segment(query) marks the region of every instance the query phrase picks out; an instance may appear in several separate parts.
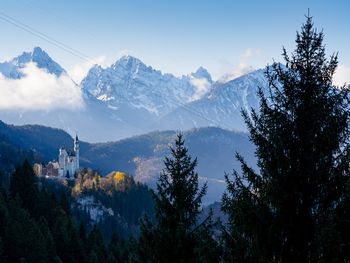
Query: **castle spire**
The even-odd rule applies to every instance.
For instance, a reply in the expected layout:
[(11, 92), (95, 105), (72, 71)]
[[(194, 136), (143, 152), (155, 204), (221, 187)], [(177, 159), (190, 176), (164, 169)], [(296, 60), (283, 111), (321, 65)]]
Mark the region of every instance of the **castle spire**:
[(77, 133), (76, 134), (76, 135), (74, 139), (74, 150), (75, 152), (79, 151), (79, 141)]
[(78, 170), (79, 166), (79, 141), (77, 133), (74, 140), (74, 150), (76, 158), (76, 167)]

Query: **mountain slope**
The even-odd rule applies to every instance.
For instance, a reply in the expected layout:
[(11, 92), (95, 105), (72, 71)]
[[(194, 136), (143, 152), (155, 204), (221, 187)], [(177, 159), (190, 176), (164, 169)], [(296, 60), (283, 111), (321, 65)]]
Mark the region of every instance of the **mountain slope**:
[(112, 108), (117, 110), (125, 105), (137, 109), (144, 110), (151, 115), (162, 116), (186, 102), (189, 102), (197, 90), (192, 83), (190, 78), (207, 79), (211, 82), (211, 77), (207, 71), (202, 68), (190, 76), (185, 76), (178, 78), (170, 74), (163, 74), (159, 71), (147, 66), (138, 59), (131, 56), (124, 56), (111, 66), (105, 69), (97, 65), (93, 67), (82, 81), (81, 86), (83, 90), (88, 92), (100, 100), (104, 101)]
[(257, 108), (259, 101), (257, 95), (258, 86), (266, 90), (267, 84), (263, 70), (258, 70), (225, 83), (215, 83), (208, 95), (201, 99), (187, 104), (178, 108), (162, 118), (155, 125), (156, 128), (161, 129), (189, 129), (194, 127), (217, 126), (229, 129), (245, 131), (246, 127), (241, 116), (241, 110), (243, 109), (249, 111), (253, 108)]

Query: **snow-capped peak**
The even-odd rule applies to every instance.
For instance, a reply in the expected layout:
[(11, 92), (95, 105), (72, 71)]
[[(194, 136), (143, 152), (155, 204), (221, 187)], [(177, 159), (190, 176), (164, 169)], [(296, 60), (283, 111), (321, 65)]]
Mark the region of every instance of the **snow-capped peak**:
[(153, 72), (157, 71), (155, 70), (150, 66), (148, 66), (139, 59), (135, 57), (129, 55), (125, 55), (115, 62), (110, 68), (112, 70), (120, 72), (121, 71), (127, 72), (132, 75), (140, 71), (145, 72)]
[(45, 70), (51, 74), (56, 74), (54, 75), (59, 76), (63, 73), (67, 72), (57, 63), (43, 50), (39, 47), (35, 47), (31, 52), (25, 52), (9, 61), (4, 62), (0, 64), (0, 72), (5, 76), (9, 78), (21, 78), (23, 75), (20, 70), (25, 67), (28, 62), (33, 62), (41, 69)]
[(121, 57), (116, 63), (123, 64), (144, 64), (141, 60), (137, 58), (130, 55), (125, 55)]
[(99, 100), (108, 101), (108, 105), (119, 108), (123, 105), (131, 108), (140, 112), (147, 112), (155, 116), (163, 115), (167, 113), (178, 106), (191, 100), (196, 91), (196, 87), (191, 83), (191, 79), (187, 77), (178, 78), (170, 74), (162, 74), (162, 72), (144, 64), (140, 59), (128, 55), (122, 57), (109, 67), (103, 68), (95, 65), (81, 83), (82, 89), (89, 92)]
[(195, 72), (191, 73), (191, 75), (193, 78), (200, 79), (205, 79), (210, 83), (214, 82), (213, 81), (210, 74), (205, 68), (201, 67), (199, 67)]
[(144, 65), (144, 63), (140, 60), (139, 59), (129, 55), (125, 55), (116, 61), (111, 67), (112, 68), (122, 67), (128, 69), (141, 65)]

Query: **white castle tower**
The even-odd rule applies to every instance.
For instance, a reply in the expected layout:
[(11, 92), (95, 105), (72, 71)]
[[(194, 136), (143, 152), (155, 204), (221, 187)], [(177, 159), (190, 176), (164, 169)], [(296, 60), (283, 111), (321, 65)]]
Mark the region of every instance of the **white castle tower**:
[(74, 144), (73, 151), (68, 151), (65, 147), (61, 147), (59, 150), (59, 176), (61, 177), (65, 177), (69, 179), (74, 179), (75, 172), (76, 173), (79, 169), (79, 140), (77, 134), (74, 140)]

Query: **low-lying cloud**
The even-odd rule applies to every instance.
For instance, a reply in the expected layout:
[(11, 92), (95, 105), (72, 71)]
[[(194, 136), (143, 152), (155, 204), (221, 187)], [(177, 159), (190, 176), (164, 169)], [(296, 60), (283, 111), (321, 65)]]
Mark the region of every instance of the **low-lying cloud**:
[(50, 110), (58, 108), (64, 108), (73, 110), (83, 108), (84, 106), (81, 90), (71, 79), (68, 75), (63, 74), (59, 77), (44, 70), (37, 67), (36, 64), (31, 62), (21, 69), (21, 70), (24, 75), (21, 79), (10, 79), (0, 74), (0, 110)]
[(250, 63), (255, 57), (259, 56), (261, 52), (260, 49), (252, 49), (248, 48), (240, 55), (239, 62), (237, 66), (232, 70), (228, 73), (221, 77), (219, 81), (224, 83), (229, 81), (246, 74), (253, 71), (254, 69), (250, 64)]
[(100, 56), (95, 58), (88, 60), (90, 61), (84, 61), (83, 63), (75, 65), (69, 72), (70, 75), (75, 82), (79, 84), (86, 76), (91, 67), (97, 64), (103, 67), (107, 66), (106, 61), (106, 56)]
[(197, 100), (203, 97), (209, 90), (211, 86), (207, 79), (203, 78), (191, 78), (190, 82), (195, 88), (195, 92), (191, 99), (192, 101)]

